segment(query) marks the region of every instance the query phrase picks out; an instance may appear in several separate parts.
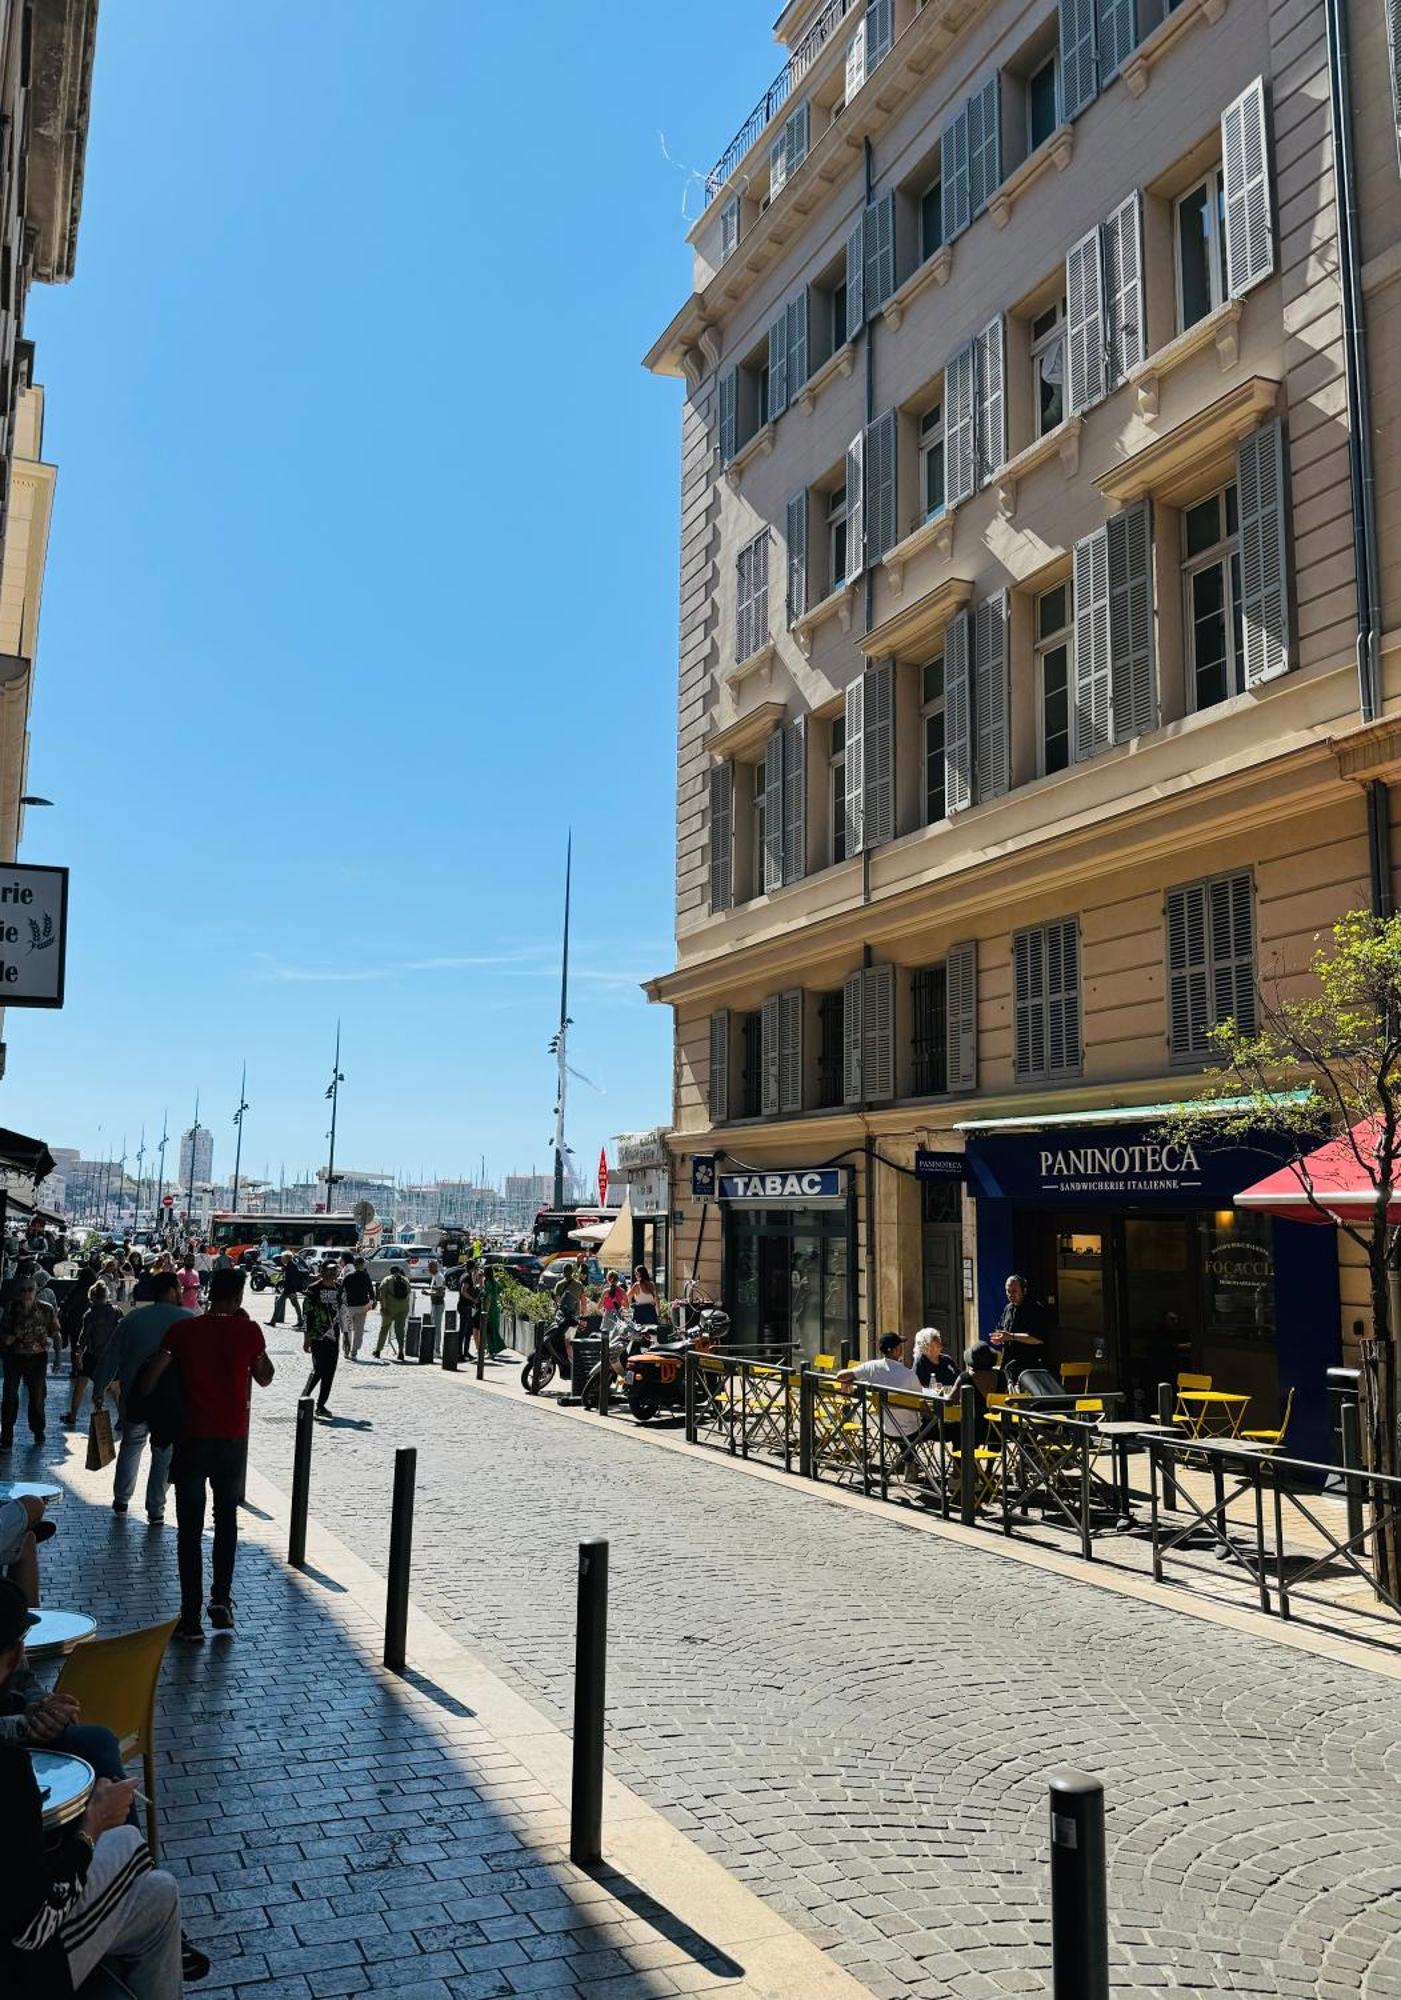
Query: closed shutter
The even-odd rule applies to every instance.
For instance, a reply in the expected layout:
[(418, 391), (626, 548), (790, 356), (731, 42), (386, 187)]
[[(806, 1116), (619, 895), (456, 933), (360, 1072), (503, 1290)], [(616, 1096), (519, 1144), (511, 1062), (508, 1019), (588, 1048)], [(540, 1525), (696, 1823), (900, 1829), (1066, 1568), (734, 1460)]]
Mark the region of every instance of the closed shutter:
[(809, 324), (809, 295), (805, 287), (787, 307), (787, 385), (789, 402), (793, 402), (808, 379)]
[(763, 876), (765, 893), (770, 893), (783, 885), (784, 861), (784, 813), (783, 730), (773, 731), (766, 743), (763, 770), (764, 835)]
[(808, 494), (805, 490), (788, 500), (786, 513), (787, 579), (787, 621), (790, 626), (807, 610), (807, 548)]
[(721, 210), (721, 262), (727, 260), (734, 252), (738, 246), (740, 235), (740, 197), (736, 196)]
[(973, 614), (973, 703), (977, 737), (976, 786), (979, 803), (1005, 795), (1010, 788), (1009, 715), (1010, 697), (1008, 632), (1009, 594), (1004, 590), (979, 603)]
[(1169, 890), (1166, 899), (1169, 1041), (1173, 1061), (1192, 1061), (1207, 1051), (1210, 1020), (1210, 1001), (1207, 900), (1206, 885), (1199, 883)]
[(732, 369), (720, 377), (718, 387), (718, 447), (722, 464), (727, 464), (734, 458), (737, 448), (737, 402), (738, 380), (737, 371)]
[(970, 196), (968, 104), (964, 103), (941, 135), (941, 201), (944, 244), (948, 244), (969, 225), (971, 218)]
[(1072, 663), (1072, 757), (1077, 763), (1096, 756), (1110, 741), (1111, 660), (1109, 630), (1108, 534), (1102, 527), (1075, 545), (1073, 557), (1074, 641)]
[(866, 567), (865, 516), (864, 433), (859, 431), (848, 447), (846, 458), (847, 534), (847, 553), (845, 581), (850, 584)]
[(879, 561), (897, 541), (897, 413), (891, 408), (867, 427), (865, 449), (867, 555), (871, 562)]
[(728, 911), (733, 907), (733, 765), (726, 761), (712, 765), (710, 773), (710, 907), (713, 914)]
[(1075, 416), (1104, 397), (1105, 338), (1100, 229), (1092, 229), (1072, 247), (1066, 259), (1067, 412)]
[(801, 880), (806, 872), (807, 847), (806, 816), (807, 773), (806, 716), (800, 716), (784, 730), (783, 880), (786, 884)]
[(963, 610), (950, 623), (945, 632), (945, 807), (949, 815), (968, 808), (973, 800), (973, 761), (970, 614)]
[(769, 148), (769, 192), (771, 201), (778, 194), (786, 183), (789, 169), (789, 146), (786, 126)]
[(767, 580), (768, 576), (768, 533), (766, 529), (738, 554), (736, 575), (736, 661), (743, 661), (757, 652), (768, 636)]
[(846, 249), (846, 321), (845, 334), (848, 341), (855, 339), (864, 328), (866, 316), (864, 297), (864, 217), (859, 220), (847, 240)]
[(1064, 117), (1073, 120), (1092, 102), (1098, 91), (1095, 8), (1094, 0), (1059, 0), (1059, 36), (1062, 100)]
[(1258, 78), (1221, 115), (1227, 290), (1232, 297), (1241, 297), (1271, 274), (1274, 268), (1273, 218), (1270, 189), (1264, 81)]
[(863, 275), (865, 316), (868, 320), (874, 317), (895, 291), (895, 241), (894, 196), (892, 191), (871, 204), (865, 210), (863, 228)]
[(975, 940), (951, 946), (945, 961), (946, 989), (946, 1052), (947, 1086), (950, 1091), (969, 1091), (977, 1088), (977, 949)]
[(977, 371), (975, 343), (970, 342), (951, 357), (945, 369), (945, 438), (946, 504), (954, 505), (970, 497), (977, 483), (976, 420), (977, 403), (976, 384)]
[(864, 718), (865, 674), (858, 674), (845, 691), (845, 853), (848, 858), (861, 851), (864, 845)]
[(1154, 729), (1156, 722), (1153, 645), (1150, 505), (1145, 500), (1111, 518), (1107, 525), (1108, 632), (1111, 667), (1111, 731), (1114, 742), (1123, 742)]
[(768, 332), (768, 374), (767, 407), (760, 415), (763, 420), (770, 421), (782, 414), (787, 408), (789, 398), (788, 383), (788, 316), (785, 308), (771, 323)]
[(806, 101), (798, 105), (786, 122), (785, 133), (787, 156), (786, 167), (787, 175), (790, 179), (807, 156), (810, 144), (810, 107)]
[(968, 101), (969, 202), (970, 218), (979, 215), (1001, 182), (1000, 77), (995, 73)]
[(1209, 885), (1212, 1008), (1214, 1025), (1232, 1018), (1243, 1033), (1254, 1034), (1256, 1021), (1252, 878), (1248, 872), (1215, 878)]
[(710, 1054), (708, 1088), (709, 1117), (712, 1124), (724, 1123), (729, 1117), (729, 1077), (730, 1013), (728, 1009), (722, 1009), (710, 1017)]
[(1104, 89), (1122, 67), (1137, 43), (1137, 0), (1095, 0), (1099, 88)]
[(802, 989), (792, 989), (779, 995), (779, 1073), (778, 1110), (786, 1114), (802, 1113), (803, 1105), (803, 1068), (802, 1037), (804, 998)]
[(1079, 985), (1078, 968), (1078, 928), (1074, 919), (1046, 925), (1046, 1044), (1048, 1073), (1052, 1076), (1074, 1074), (1080, 1067)]
[(864, 15), (857, 25), (856, 31), (847, 49), (845, 71), (845, 100), (849, 104), (864, 85), (867, 72), (867, 23)]
[(1144, 361), (1146, 353), (1140, 195), (1136, 189), (1110, 216), (1103, 227), (1103, 271), (1107, 348), (1108, 381), (1112, 386), (1123, 382)]
[(891, 49), (893, 35), (893, 0), (870, 0), (866, 13), (866, 69), (868, 76)]
[(1285, 511), (1284, 451), (1281, 423), (1276, 418), (1243, 439), (1237, 449), (1237, 476), (1245, 686), (1255, 687), (1288, 671), (1290, 664), (1287, 518)]
[(864, 791), (863, 822), (864, 845), (871, 849), (894, 838), (894, 662), (883, 661), (870, 668), (863, 677), (865, 684), (863, 710), (864, 741), (862, 751)]
[(976, 337), (977, 422), (976, 435), (979, 485), (986, 484), (1007, 460), (1006, 431), (1005, 364), (1004, 323), (1000, 315)]
[(1045, 939), (1043, 929), (1037, 928), (1016, 933), (1013, 940), (1014, 976), (1014, 1070), (1018, 1080), (1028, 1080), (1045, 1075)]
[(848, 1105), (861, 1103), (864, 1092), (864, 971), (859, 970), (845, 978), (843, 985), (842, 1029), (843, 1033), (843, 1102)]
[(863, 1016), (863, 1070), (864, 1102), (885, 1102), (894, 1097), (894, 1056), (895, 968), (888, 964), (867, 968), (864, 975)]
[(780, 1061), (781, 1011), (780, 996), (774, 995), (763, 1000), (761, 1014), (761, 1109), (764, 1115), (775, 1115), (780, 1110)]

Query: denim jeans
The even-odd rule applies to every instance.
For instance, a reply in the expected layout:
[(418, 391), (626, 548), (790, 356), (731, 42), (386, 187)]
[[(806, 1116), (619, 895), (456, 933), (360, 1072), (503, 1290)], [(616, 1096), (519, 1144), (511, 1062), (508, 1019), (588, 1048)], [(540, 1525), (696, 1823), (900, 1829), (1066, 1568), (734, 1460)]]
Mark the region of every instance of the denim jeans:
[[(125, 1419), (121, 1428), (121, 1441), (115, 1468), (114, 1500), (129, 1504), (136, 1487), (142, 1452), (149, 1440), (148, 1426)], [(145, 1504), (148, 1517), (158, 1518), (164, 1515), (173, 1447), (155, 1447), (150, 1447), (150, 1466), (146, 1485)]]
[(178, 1523), (177, 1557), (181, 1592), (181, 1620), (196, 1625), (201, 1619), (203, 1591), (203, 1534), (206, 1510), (206, 1489), (212, 1490), (214, 1525), (210, 1602), (223, 1603), (230, 1600), (237, 1548), (237, 1510), (243, 1475), (244, 1439), (184, 1439), (175, 1446), (172, 1468)]
[(36, 1440), (42, 1436), (45, 1426), (48, 1357), (45, 1353), (38, 1355), (5, 1355), (3, 1363), (3, 1389), (0, 1393), (0, 1434), (8, 1438), (12, 1436), (18, 1414), (21, 1383), (27, 1390), (29, 1426)]

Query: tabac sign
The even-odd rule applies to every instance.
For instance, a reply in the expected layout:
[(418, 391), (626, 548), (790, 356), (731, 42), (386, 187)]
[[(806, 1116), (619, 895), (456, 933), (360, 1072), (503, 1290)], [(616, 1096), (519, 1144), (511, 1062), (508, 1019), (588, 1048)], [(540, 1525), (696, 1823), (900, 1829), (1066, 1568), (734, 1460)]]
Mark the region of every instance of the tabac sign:
[(0, 1006), (60, 1008), (64, 1001), (69, 870), (65, 867), (17, 864), (0, 865)]
[(783, 1169), (779, 1168), (718, 1174), (717, 1195), (720, 1201), (732, 1204), (741, 1203), (755, 1206), (835, 1204), (846, 1198), (847, 1170), (842, 1168)]

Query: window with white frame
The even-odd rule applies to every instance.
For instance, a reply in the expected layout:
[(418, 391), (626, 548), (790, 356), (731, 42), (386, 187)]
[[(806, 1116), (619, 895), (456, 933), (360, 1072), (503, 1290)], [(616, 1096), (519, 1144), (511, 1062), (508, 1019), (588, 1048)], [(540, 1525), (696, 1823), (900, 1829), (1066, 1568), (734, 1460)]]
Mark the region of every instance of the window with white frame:
[(1244, 652), (1237, 488), (1233, 481), (1218, 492), (1182, 510), (1184, 611), (1189, 697), (1193, 708), (1201, 710), (1244, 691)]
[(1063, 297), (1032, 318), (1030, 325), (1030, 350), (1038, 437), (1043, 436), (1061, 424), (1064, 414), (1065, 350), (1065, 302)]
[(848, 563), (848, 504), (845, 480), (828, 495), (827, 511), (828, 580), (829, 592), (839, 589), (846, 580)]
[(922, 193), (919, 200), (921, 261), (926, 260), (943, 246), (943, 222), (942, 179), (937, 176)]
[(920, 488), (922, 517), (926, 522), (941, 513), (945, 504), (945, 447), (943, 398), (926, 408), (920, 419), (919, 438)]
[(1072, 636), (1072, 585), (1069, 579), (1037, 596), (1035, 644), (1037, 700), (1040, 719), (1040, 748), (1041, 770), (1044, 775), (1068, 768), (1071, 761), (1070, 667)]
[(830, 726), (828, 769), (828, 804), (831, 860), (834, 866), (846, 859), (846, 730), (844, 714), (832, 718)]
[(945, 660), (942, 653), (921, 669), (921, 734), (922, 744), (925, 824), (936, 824), (947, 817), (946, 769)]
[(1179, 331), (1184, 331), (1219, 307), (1227, 297), (1226, 282), (1224, 207), (1220, 172), (1214, 168), (1175, 201), (1175, 245)]
[(1053, 52), (1028, 78), (1026, 88), (1027, 146), (1029, 153), (1033, 152), (1053, 134), (1059, 123), (1059, 57)]

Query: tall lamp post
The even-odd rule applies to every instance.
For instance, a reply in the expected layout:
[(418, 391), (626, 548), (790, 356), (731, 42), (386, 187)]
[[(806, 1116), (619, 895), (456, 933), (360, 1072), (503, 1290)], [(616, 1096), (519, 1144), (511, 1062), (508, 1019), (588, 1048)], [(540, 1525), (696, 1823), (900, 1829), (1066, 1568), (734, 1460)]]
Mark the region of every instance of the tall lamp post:
[(153, 1210), (157, 1225), (160, 1225), (164, 1193), (164, 1161), (168, 1140), (168, 1110), (163, 1112), (162, 1133), (158, 1148), (158, 1172)]
[(237, 1129), (236, 1153), (232, 1189), (232, 1210), (237, 1214), (238, 1206), (241, 1160), (241, 1151), (244, 1115), (249, 1107), (246, 1100), (246, 1060), (242, 1067), (240, 1090), (240, 1103), (233, 1119)]
[(199, 1122), (199, 1095), (197, 1091), (195, 1103), (194, 1119), (190, 1137), (190, 1167), (188, 1181), (186, 1219), (187, 1227), (193, 1229), (193, 1198), (198, 1137), (201, 1129)]
[(137, 1175), (133, 1219), (133, 1236), (139, 1231), (140, 1213), (140, 1203), (143, 1179), (144, 1160), (146, 1153), (143, 1121), (139, 1144), (135, 1154), (138, 1171)]
[(341, 1024), (338, 1019), (337, 1026), (332, 1080), (325, 1093), (332, 1106), (329, 1136), (329, 1154), (327, 1172), (327, 1194), (326, 1211), (328, 1215), (332, 1212), (333, 1193), (335, 1182), (334, 1166), (339, 1087), (344, 1078), (339, 1068)]
[(551, 1052), (557, 1056), (558, 1079), (555, 1112), (553, 1203), (555, 1210), (563, 1209), (565, 1164), (568, 1150), (565, 1139), (565, 1115), (567, 1091), (567, 1031), (570, 1024), (567, 1013), (570, 900), (572, 865), (572, 830), (567, 843), (559, 1028), (550, 1045)]

